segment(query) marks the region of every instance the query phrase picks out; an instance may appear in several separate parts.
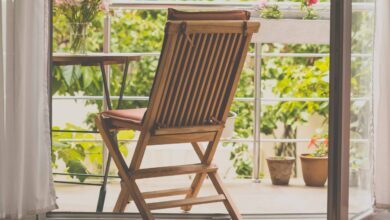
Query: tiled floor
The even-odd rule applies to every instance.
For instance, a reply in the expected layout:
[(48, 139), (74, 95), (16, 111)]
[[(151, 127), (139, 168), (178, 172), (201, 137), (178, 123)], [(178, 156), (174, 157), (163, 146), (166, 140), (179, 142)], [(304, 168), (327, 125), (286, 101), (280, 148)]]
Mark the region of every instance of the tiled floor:
[[(273, 186), (270, 182), (266, 180), (261, 183), (254, 183), (250, 180), (237, 180), (226, 182), (228, 188), (233, 199), (242, 213), (258, 214), (287, 213), (326, 213), (327, 191), (326, 187), (319, 188), (313, 187), (305, 187), (302, 180), (292, 179), (289, 186)], [(97, 186), (86, 186), (62, 184), (56, 184), (56, 188), (58, 199), (59, 211), (95, 212), (99, 189)], [(190, 180), (182, 180), (168, 181), (164, 179), (156, 179), (152, 182), (143, 180), (139, 182), (142, 191), (147, 191), (177, 187), (182, 187), (189, 186)], [(352, 188), (350, 192), (350, 211), (355, 213), (366, 209), (370, 203), (370, 197), (368, 191), (360, 190)], [(111, 212), (115, 203), (120, 188), (118, 183), (109, 183), (104, 212)], [(227, 213), (223, 205), (217, 203), (215, 204), (200, 205), (194, 207), (191, 213)], [(210, 182), (207, 181), (201, 194), (208, 195), (215, 193)], [(161, 210), (158, 212), (173, 213), (177, 213), (181, 211), (177, 208)], [(127, 208), (126, 212), (137, 212), (135, 207), (132, 202)]]
[(390, 220), (390, 212), (387, 210), (376, 210), (375, 213), (368, 217), (363, 220)]

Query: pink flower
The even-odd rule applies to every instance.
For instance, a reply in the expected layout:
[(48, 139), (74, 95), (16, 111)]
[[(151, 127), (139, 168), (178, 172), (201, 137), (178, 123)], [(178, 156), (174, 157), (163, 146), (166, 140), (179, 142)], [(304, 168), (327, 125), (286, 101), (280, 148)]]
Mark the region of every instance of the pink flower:
[(260, 8), (266, 7), (268, 2), (267, 0), (260, 0), (259, 4)]
[(318, 3), (318, 0), (306, 0), (307, 5), (311, 6), (312, 5)]
[(308, 146), (308, 148), (310, 148), (314, 146), (316, 146), (316, 139), (314, 138), (313, 137), (310, 141), (310, 142)]
[(55, 3), (55, 4), (60, 5), (64, 4), (66, 1), (67, 0), (56, 0)]
[(325, 139), (324, 142), (325, 145), (328, 145), (328, 139)]
[(109, 3), (106, 1), (102, 1), (99, 7), (100, 10), (106, 12), (110, 11), (109, 10)]

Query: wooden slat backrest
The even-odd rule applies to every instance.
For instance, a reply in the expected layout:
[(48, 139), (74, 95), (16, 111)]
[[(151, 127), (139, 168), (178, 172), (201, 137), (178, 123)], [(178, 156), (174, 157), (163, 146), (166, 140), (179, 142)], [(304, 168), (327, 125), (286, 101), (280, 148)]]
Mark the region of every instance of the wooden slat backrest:
[(174, 128), (209, 125), (214, 124), (224, 124), (235, 92), (245, 59), (252, 34), (258, 30), (259, 22), (237, 21), (168, 21), (166, 27), (166, 33), (162, 51), (148, 109), (144, 122), (147, 128)]

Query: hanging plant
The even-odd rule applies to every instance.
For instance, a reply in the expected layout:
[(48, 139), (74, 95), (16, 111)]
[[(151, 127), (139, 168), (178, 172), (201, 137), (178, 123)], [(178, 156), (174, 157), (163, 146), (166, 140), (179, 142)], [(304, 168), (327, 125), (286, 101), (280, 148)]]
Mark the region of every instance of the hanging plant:
[(313, 5), (318, 3), (318, 0), (302, 0), (301, 3), (301, 10), (306, 13), (305, 14), (303, 18), (304, 19), (310, 20), (317, 19), (319, 17), (317, 13), (315, 11), (313, 7), (312, 7)]

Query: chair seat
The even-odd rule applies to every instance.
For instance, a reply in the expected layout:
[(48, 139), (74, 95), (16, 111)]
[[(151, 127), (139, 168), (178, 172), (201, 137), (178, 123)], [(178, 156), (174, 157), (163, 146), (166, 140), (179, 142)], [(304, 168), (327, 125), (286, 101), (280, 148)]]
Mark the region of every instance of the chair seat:
[(138, 108), (136, 109), (128, 109), (114, 110), (110, 110), (102, 112), (102, 115), (105, 117), (114, 119), (127, 122), (133, 123), (137, 125), (142, 125), (142, 120), (147, 109), (148, 108)]

